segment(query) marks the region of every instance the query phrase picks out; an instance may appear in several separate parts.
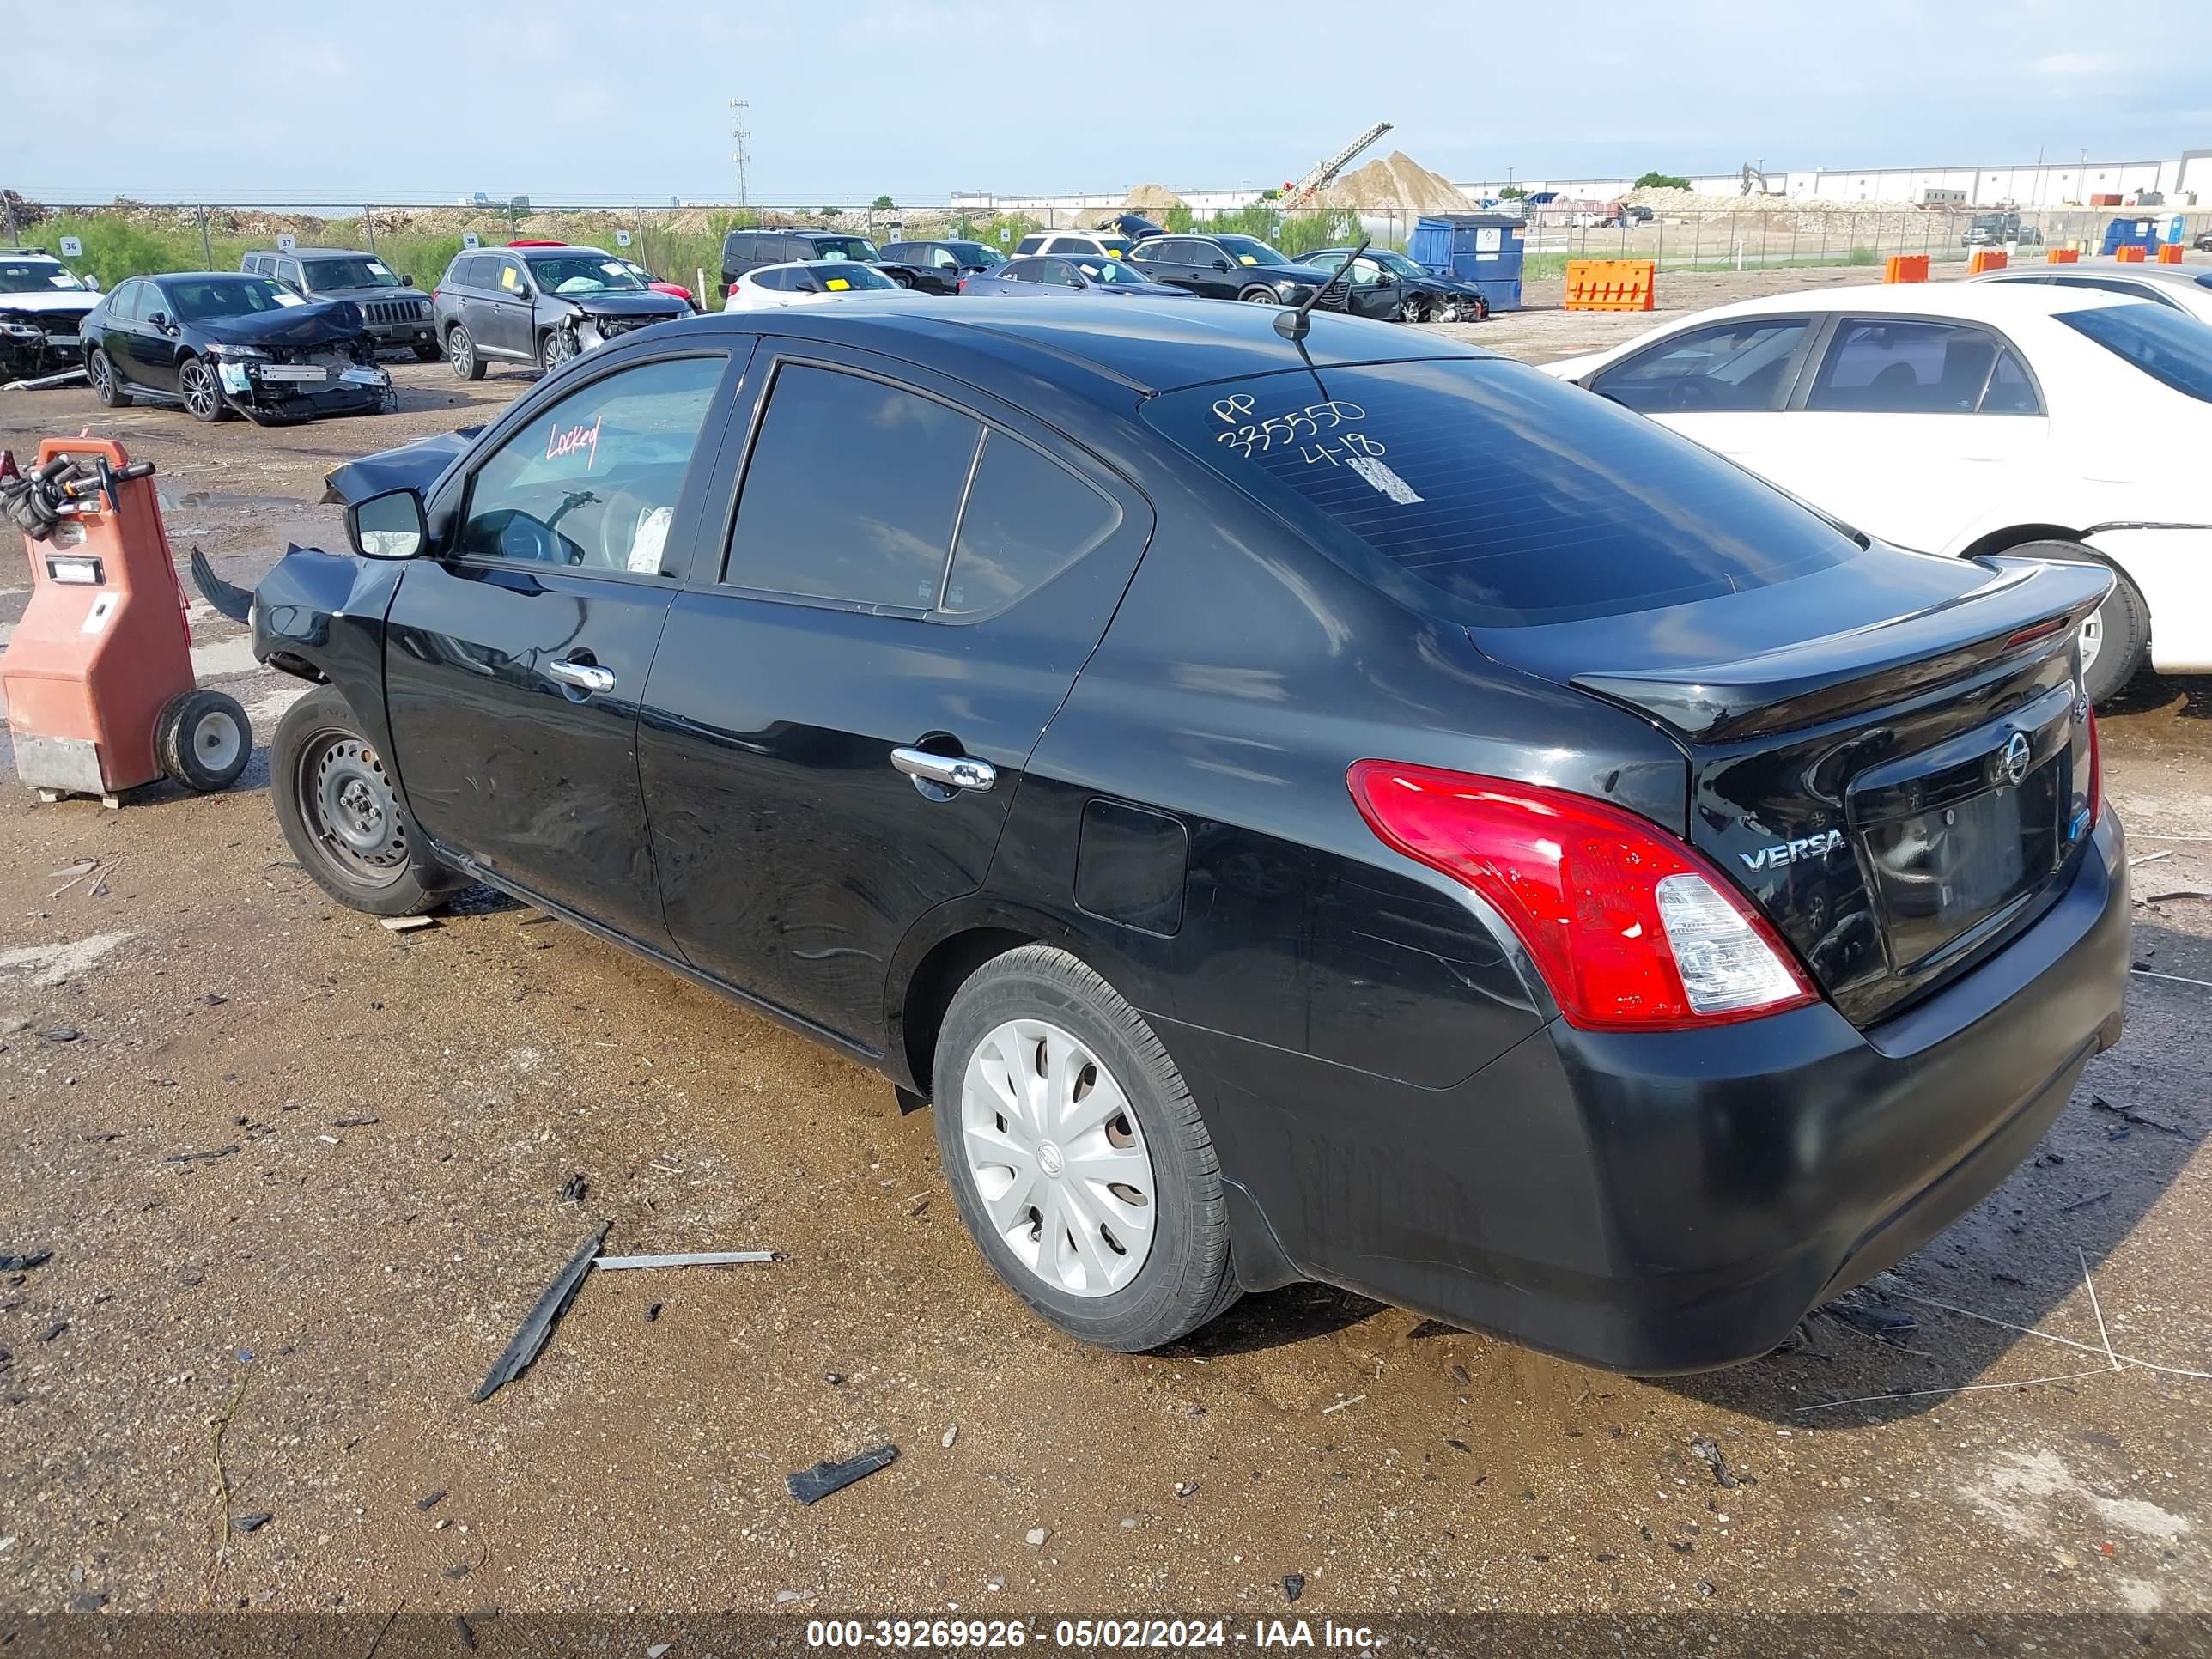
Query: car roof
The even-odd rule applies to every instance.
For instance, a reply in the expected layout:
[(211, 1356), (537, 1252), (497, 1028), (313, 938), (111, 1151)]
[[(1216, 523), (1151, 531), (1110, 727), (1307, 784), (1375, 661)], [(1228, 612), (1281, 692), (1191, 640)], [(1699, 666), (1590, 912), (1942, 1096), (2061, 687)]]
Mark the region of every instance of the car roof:
[(580, 254), (592, 255), (605, 258), (615, 257), (605, 250), (583, 245), (561, 244), (546, 246), (532, 246), (488, 250), (475, 250), (517, 253), (526, 261), (538, 258)]
[(2023, 283), (1992, 283), (1948, 281), (1926, 283), (1853, 283), (1733, 302), (1681, 317), (1662, 325), (1668, 333), (1688, 323), (1747, 316), (1786, 313), (1862, 312), (1954, 318), (2000, 324), (2013, 318), (2044, 316), (2114, 304), (2145, 303), (2120, 295)]
[(289, 252), (278, 248), (272, 247), (248, 250), (252, 254), (265, 257), (305, 258), (377, 258), (380, 257), (368, 251), (332, 247), (296, 247)]
[(2067, 276), (2115, 277), (2181, 288), (2212, 290), (2212, 284), (2205, 281), (2212, 273), (2202, 265), (2160, 265), (2146, 261), (2137, 264), (2104, 263), (2013, 266), (1983, 273), (1969, 280), (1980, 283), (2039, 283), (2048, 278)]
[[(1420, 359), (1497, 359), (1497, 353), (1455, 341), (1425, 338), (1409, 343), (1405, 330), (1390, 324), (1316, 313), (1302, 349), (1274, 331), (1275, 307), (1227, 304), (1137, 308), (1044, 306), (1020, 299), (971, 295), (957, 298), (908, 295), (906, 304), (862, 297), (838, 306), (834, 320), (806, 307), (769, 312), (712, 313), (671, 326), (820, 338), (898, 354), (905, 347), (917, 362), (939, 365), (949, 348), (995, 357), (1010, 374), (1042, 377), (1101, 401), (1291, 370)], [(951, 369), (974, 379), (972, 364)]]

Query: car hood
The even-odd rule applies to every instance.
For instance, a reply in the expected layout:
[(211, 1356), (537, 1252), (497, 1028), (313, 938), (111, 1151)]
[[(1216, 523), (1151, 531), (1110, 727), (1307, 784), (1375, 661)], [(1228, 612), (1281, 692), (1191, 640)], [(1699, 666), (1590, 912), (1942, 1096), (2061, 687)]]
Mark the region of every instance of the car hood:
[(588, 314), (614, 317), (672, 318), (687, 314), (687, 308), (669, 295), (653, 291), (640, 293), (618, 293), (574, 295), (553, 295), (547, 296), (579, 308)]
[(417, 289), (403, 284), (398, 286), (374, 286), (318, 290), (317, 302), (343, 301), (389, 301), (417, 298), (427, 300), (428, 296)]
[(88, 291), (53, 289), (13, 293), (0, 293), (0, 312), (47, 313), (58, 313), (80, 314), (88, 313), (100, 301), (103, 295)]
[(281, 307), (275, 311), (207, 319), (189, 325), (192, 331), (210, 341), (242, 345), (302, 348), (352, 341), (363, 334), (364, 320), (359, 307), (349, 300)]
[(427, 497), (433, 485), (485, 428), (480, 425), (459, 428), (344, 463), (326, 474), (324, 503), (351, 505), (392, 489), (410, 487)]

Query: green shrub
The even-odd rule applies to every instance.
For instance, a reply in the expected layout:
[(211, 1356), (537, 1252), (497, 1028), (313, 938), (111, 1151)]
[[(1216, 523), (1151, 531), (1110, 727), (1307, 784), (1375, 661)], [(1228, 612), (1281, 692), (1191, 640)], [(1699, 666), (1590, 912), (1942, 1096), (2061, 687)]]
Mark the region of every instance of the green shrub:
[(1692, 188), (1690, 179), (1683, 176), (1667, 174), (1653, 171), (1644, 173), (1635, 180), (1634, 188), (1666, 188), (1685, 190)]

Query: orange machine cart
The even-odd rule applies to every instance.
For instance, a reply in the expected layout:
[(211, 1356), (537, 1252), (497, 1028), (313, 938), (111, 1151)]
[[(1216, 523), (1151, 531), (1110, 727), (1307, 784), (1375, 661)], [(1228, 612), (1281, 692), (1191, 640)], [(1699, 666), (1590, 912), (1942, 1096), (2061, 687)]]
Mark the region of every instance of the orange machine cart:
[(0, 509), (25, 531), (33, 596), (0, 660), (0, 680), (20, 777), (48, 802), (69, 793), (96, 796), (112, 807), (125, 792), (164, 776), (198, 792), (225, 788), (241, 774), (252, 752), (247, 717), (234, 698), (196, 686), (184, 597), (164, 529), (150, 464), (131, 465), (121, 446), (111, 441), (47, 439), (28, 475), (0, 477)]

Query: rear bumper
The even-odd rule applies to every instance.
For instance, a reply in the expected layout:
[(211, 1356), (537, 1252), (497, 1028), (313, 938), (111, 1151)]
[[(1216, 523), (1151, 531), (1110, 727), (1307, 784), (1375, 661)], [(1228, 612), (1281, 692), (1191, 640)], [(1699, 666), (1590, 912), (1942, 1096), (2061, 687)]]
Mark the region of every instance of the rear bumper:
[(2130, 934), (2122, 832), (2107, 811), (2068, 891), (2033, 927), (1970, 975), (1903, 1014), (1862, 1032), (1826, 1004), (1711, 1031), (1634, 1036), (1579, 1031), (1555, 1021), (1455, 1088), (1428, 1091), (1237, 1043), (1233, 1054), (1188, 1028), (1162, 1032), (1179, 1060), (1188, 1047), (1204, 1073), (1192, 1081), (1220, 1112), (1224, 1168), (1263, 1212), (1270, 1239), (1299, 1271), (1455, 1323), (1482, 1328), (1607, 1369), (1650, 1375), (1711, 1369), (1754, 1358), (1782, 1342), (1808, 1308), (1915, 1250), (2005, 1181), (2062, 1111), (2087, 1060), (2118, 1037)]

